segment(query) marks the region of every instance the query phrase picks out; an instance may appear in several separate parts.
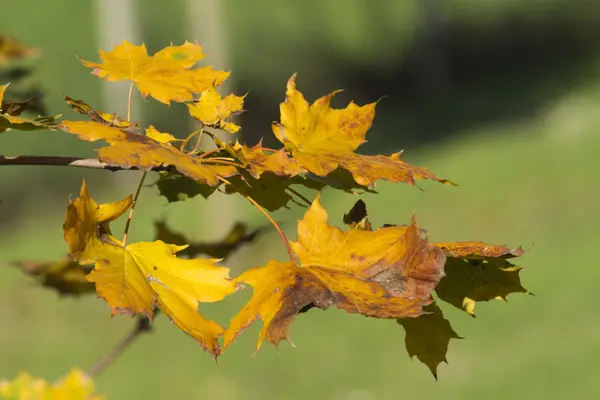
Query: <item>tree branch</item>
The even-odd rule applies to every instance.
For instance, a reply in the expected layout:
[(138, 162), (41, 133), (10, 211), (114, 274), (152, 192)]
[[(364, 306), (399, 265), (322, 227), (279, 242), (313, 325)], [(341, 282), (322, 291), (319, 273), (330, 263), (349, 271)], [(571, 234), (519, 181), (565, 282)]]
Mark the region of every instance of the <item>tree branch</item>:
[(102, 358), (88, 371), (88, 376), (95, 377), (116, 360), (134, 341), (138, 337), (142, 334), (152, 330), (152, 326), (150, 320), (144, 316), (139, 316), (137, 320), (136, 325), (133, 330), (126, 335), (107, 355)]
[[(112, 171), (123, 170), (140, 170), (140, 168), (133, 166), (129, 167), (121, 166), (113, 166), (93, 158), (85, 158), (62, 156), (30, 156), (26, 155), (14, 156), (8, 156), (0, 155), (0, 166), (5, 165), (26, 165), (49, 166), (60, 166), (75, 167), (93, 169), (103, 169)], [(154, 167), (153, 171), (169, 170), (169, 167)]]

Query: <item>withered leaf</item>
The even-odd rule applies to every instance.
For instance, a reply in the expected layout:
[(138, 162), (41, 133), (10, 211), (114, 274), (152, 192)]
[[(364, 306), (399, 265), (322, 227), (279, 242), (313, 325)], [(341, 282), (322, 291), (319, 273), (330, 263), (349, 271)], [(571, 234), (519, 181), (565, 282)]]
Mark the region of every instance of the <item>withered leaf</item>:
[(275, 344), (288, 337), (288, 329), (298, 312), (307, 307), (327, 308), (332, 305), (351, 313), (356, 313), (379, 318), (395, 318), (416, 317), (422, 314), (422, 307), (431, 301), (431, 293), (443, 275), (444, 253), (432, 245), (425, 239), (421, 238), (415, 220), (410, 227), (383, 228), (373, 231), (354, 229), (343, 231), (328, 224), (328, 215), (317, 197), (298, 225), (298, 241), (291, 243), (300, 264), (271, 262), (266, 266), (250, 269), (235, 280), (253, 286), (254, 294), (250, 301), (232, 320), (225, 334), (223, 348), (229, 346), (242, 331), (258, 318), (264, 321), (257, 346), (257, 350), (263, 339)]
[[(0, 133), (13, 129), (26, 131), (35, 130), (52, 130), (56, 129), (60, 115), (50, 116), (39, 116), (32, 119), (19, 116), (21, 109), (12, 107), (10, 104), (3, 104), (8, 110), (0, 110)], [(0, 85), (0, 106), (3, 101), (4, 94), (9, 84), (4, 85)]]
[(135, 128), (137, 124), (118, 117), (114, 114), (107, 113), (100, 110), (96, 110), (81, 100), (77, 100), (65, 95), (63, 95), (67, 104), (74, 110), (80, 114), (88, 116), (91, 120), (100, 124), (107, 125), (111, 127), (120, 128), (120, 129)]

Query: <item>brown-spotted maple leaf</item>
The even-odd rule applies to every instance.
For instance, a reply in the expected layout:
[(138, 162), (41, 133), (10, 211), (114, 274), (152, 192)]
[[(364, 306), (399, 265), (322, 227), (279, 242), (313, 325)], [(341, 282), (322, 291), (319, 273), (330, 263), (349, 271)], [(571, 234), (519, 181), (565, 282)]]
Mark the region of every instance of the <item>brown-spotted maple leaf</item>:
[(264, 339), (277, 345), (280, 340), (288, 339), (288, 329), (297, 314), (305, 308), (316, 307), (325, 309), (332, 305), (351, 313), (356, 313), (379, 318), (393, 318), (416, 317), (422, 314), (422, 307), (431, 301), (431, 293), (444, 274), (445, 254), (421, 237), (415, 221), (408, 227), (391, 227), (370, 231), (355, 229), (345, 231), (329, 225), (327, 213), (317, 197), (298, 225), (298, 239), (292, 245), (300, 264), (270, 261), (266, 266), (249, 269), (235, 280), (253, 286), (254, 294), (248, 303), (232, 320), (224, 336), (224, 348), (231, 344), (239, 334), (259, 317), (263, 322), (263, 328), (260, 333), (257, 350)]
[(102, 64), (79, 59), (84, 66), (93, 68), (93, 74), (108, 81), (128, 80), (136, 84), (141, 94), (145, 99), (149, 95), (161, 102), (167, 104), (171, 101), (182, 102), (193, 100), (193, 95), (201, 93), (215, 85), (219, 85), (229, 76), (229, 72), (215, 70), (210, 67), (193, 68), (197, 62), (203, 59), (202, 47), (196, 43), (190, 43), (186, 41), (183, 45), (166, 47), (153, 55), (149, 57), (145, 44), (134, 45), (124, 40), (121, 45), (116, 45), (112, 51), (108, 52), (100, 50)]
[(24, 372), (20, 373), (14, 380), (10, 381), (4, 380), (0, 381), (0, 397), (4, 399), (35, 400), (103, 400), (105, 396), (94, 394), (95, 389), (93, 380), (84, 372), (76, 368), (74, 368), (66, 375), (50, 385), (43, 379), (39, 378), (35, 378)]
[(65, 257), (55, 262), (42, 262), (26, 261), (12, 262), (24, 273), (36, 277), (44, 286), (56, 289), (60, 295), (80, 295), (95, 292), (94, 284), (87, 281), (85, 277), (90, 271), (92, 267), (83, 266), (67, 257)]
[(202, 92), (199, 99), (191, 103), (186, 104), (191, 116), (206, 125), (222, 129), (230, 133), (237, 133), (241, 127), (228, 120), (228, 119), (241, 113), (243, 108), (243, 101), (246, 96), (237, 96), (232, 93), (222, 98), (214, 86)]
[(177, 139), (170, 134), (159, 132), (152, 126), (146, 129), (146, 136), (127, 129), (120, 129), (91, 121), (63, 121), (59, 126), (63, 131), (77, 135), (80, 139), (92, 142), (101, 139), (107, 142), (110, 146), (101, 148), (98, 153), (99, 159), (107, 164), (122, 167), (136, 167), (147, 170), (160, 166), (174, 166), (178, 171), (196, 181), (213, 186), (220, 184), (219, 177), (229, 177), (239, 173), (233, 165), (224, 165), (212, 163), (210, 158), (203, 159), (193, 155), (184, 153), (178, 148), (169, 143)]
[(161, 241), (132, 243), (124, 247), (122, 242), (110, 234), (108, 223), (123, 215), (131, 201), (131, 197), (116, 203), (99, 205), (89, 197), (84, 181), (80, 196), (69, 204), (64, 225), (64, 236), (70, 248), (70, 256), (80, 263), (95, 263), (94, 269), (85, 279), (96, 284), (97, 294), (109, 304), (112, 314), (143, 314), (152, 319), (154, 306), (158, 306), (179, 328), (194, 338), (215, 357), (220, 353), (217, 339), (223, 332), (223, 328), (215, 322), (204, 318), (197, 310), (199, 302), (215, 302), (234, 292), (237, 287), (228, 275), (229, 268), (215, 266), (217, 259), (199, 259), (187, 260), (178, 258), (174, 255), (187, 247), (168, 244)]
[(92, 121), (105, 125), (122, 129), (133, 128), (137, 126), (137, 124), (118, 117), (114, 114), (107, 113), (100, 110), (96, 110), (81, 100), (77, 100), (63, 94), (65, 101), (73, 110), (83, 115), (87, 115)]
[(465, 311), (471, 316), (475, 316), (475, 304), (479, 301), (489, 301), (494, 299), (505, 300), (510, 293), (530, 293), (521, 285), (519, 273), (522, 268), (509, 263), (508, 259), (524, 255), (524, 250), (520, 247), (513, 249), (500, 245), (495, 245), (476, 241), (474, 242), (440, 242), (434, 243), (436, 247), (440, 248), (447, 253), (446, 272), (447, 276), (440, 282), (436, 289), (439, 298)]
[(8, 83), (4, 85), (0, 85), (0, 105), (4, 108), (0, 110), (0, 133), (4, 132), (11, 129), (28, 131), (31, 130), (52, 130), (57, 128), (57, 120), (61, 115), (49, 116), (40, 116), (32, 119), (19, 116), (21, 110), (17, 108), (11, 107), (11, 103), (2, 105), (4, 94), (9, 85)]
[(431, 179), (452, 185), (450, 181), (438, 178), (426, 168), (416, 167), (406, 163), (400, 159), (400, 152), (388, 156), (371, 156), (356, 154), (355, 150), (366, 141), (365, 137), (374, 120), (376, 103), (359, 106), (352, 102), (344, 109), (334, 109), (330, 107), (331, 99), (339, 90), (322, 97), (309, 105), (300, 91), (296, 89), (295, 79), (296, 75), (292, 75), (287, 84), (286, 99), (280, 106), (281, 121), (272, 123), (273, 132), (300, 165), (316, 175), (324, 177), (339, 167), (347, 169), (361, 186), (373, 186), (378, 179), (415, 184), (415, 179)]

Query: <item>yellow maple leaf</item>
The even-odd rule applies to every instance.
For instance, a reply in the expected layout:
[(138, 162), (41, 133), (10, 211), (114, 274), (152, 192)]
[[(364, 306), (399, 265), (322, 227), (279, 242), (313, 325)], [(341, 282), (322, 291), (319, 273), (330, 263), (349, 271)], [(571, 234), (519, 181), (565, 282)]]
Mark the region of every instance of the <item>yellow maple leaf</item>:
[(3, 101), (3, 97), (6, 90), (10, 84), (11, 83), (8, 83), (4, 85), (0, 85), (0, 108), (1, 106)]
[(240, 130), (240, 126), (226, 120), (242, 112), (244, 96), (238, 96), (230, 94), (223, 98), (221, 96), (213, 86), (201, 93), (199, 100), (186, 104), (191, 116), (200, 121), (206, 125), (213, 126), (223, 129), (230, 133), (235, 133)]
[(75, 134), (81, 139), (92, 142), (101, 139), (107, 142), (110, 146), (101, 148), (98, 153), (100, 160), (109, 164), (126, 168), (134, 166), (143, 169), (149, 169), (160, 166), (174, 166), (178, 171), (196, 181), (213, 186), (220, 184), (219, 177), (229, 177), (237, 174), (238, 170), (234, 166), (228, 165), (212, 164), (209, 158), (203, 159), (196, 156), (184, 153), (178, 148), (168, 143), (177, 139), (170, 134), (158, 132), (152, 125), (146, 131), (146, 136), (127, 129), (120, 129), (90, 121), (63, 121), (59, 128), (69, 133)]
[(287, 82), (286, 99), (280, 106), (281, 121), (272, 123), (273, 133), (285, 146), (302, 166), (316, 175), (324, 177), (339, 167), (348, 170), (359, 185), (372, 186), (378, 179), (415, 184), (415, 179), (430, 179), (450, 184), (447, 180), (438, 178), (426, 168), (411, 166), (400, 159), (400, 153), (396, 153), (389, 157), (360, 155), (353, 152), (366, 141), (365, 137), (374, 120), (376, 103), (359, 106), (352, 102), (344, 109), (334, 109), (330, 107), (331, 99), (339, 90), (322, 97), (310, 105), (296, 88), (295, 74)]
[(94, 74), (109, 81), (129, 80), (135, 83), (144, 98), (149, 95), (163, 103), (168, 104), (172, 101), (181, 102), (193, 100), (193, 94), (201, 93), (214, 85), (219, 85), (229, 76), (229, 72), (214, 70), (210, 67), (193, 68), (197, 62), (204, 58), (201, 46), (196, 43), (190, 43), (186, 41), (183, 45), (166, 47), (152, 56), (148, 55), (144, 44), (136, 46), (124, 40), (121, 45), (116, 45), (112, 52), (99, 51), (103, 63), (96, 63), (79, 59), (83, 65), (94, 69)]
[(118, 203), (99, 205), (87, 194), (87, 188), (85, 182), (82, 186), (80, 197), (70, 203), (67, 209), (67, 216), (64, 226), (65, 238), (70, 248), (70, 255), (79, 262), (95, 263), (94, 270), (86, 277), (88, 281), (95, 282), (97, 294), (108, 303), (113, 314), (143, 314), (152, 319), (153, 308), (156, 304), (179, 328), (193, 337), (215, 357), (219, 352), (217, 337), (223, 333), (223, 329), (215, 322), (204, 318), (197, 310), (198, 302), (215, 302), (236, 291), (236, 286), (227, 274), (230, 269), (216, 266), (217, 259), (199, 259), (188, 260), (176, 258), (175, 253), (188, 247), (167, 244), (161, 241), (132, 243), (124, 247), (121, 241), (110, 234), (108, 223), (123, 214), (125, 210), (124, 205), (130, 202), (130, 197)]
[(250, 301), (232, 320), (224, 336), (224, 349), (232, 343), (238, 335), (259, 317), (263, 322), (256, 350), (264, 339), (276, 345), (281, 340), (288, 338), (288, 329), (297, 314), (308, 307), (328, 308), (331, 304), (350, 313), (356, 313), (379, 318), (393, 318), (416, 317), (422, 314), (422, 307), (431, 301), (431, 293), (444, 274), (445, 254), (421, 237), (415, 221), (409, 227), (387, 227), (372, 231), (353, 229), (343, 231), (328, 224), (328, 216), (317, 197), (298, 225), (298, 241), (292, 244), (300, 264), (271, 262), (265, 266), (251, 269), (243, 273), (236, 281), (254, 286), (254, 293)]
[(20, 374), (12, 381), (0, 381), (0, 397), (5, 399), (34, 400), (101, 400), (105, 397), (94, 393), (94, 383), (90, 377), (84, 372), (78, 369), (73, 369), (65, 376), (60, 379), (51, 386), (45, 380), (38, 378), (34, 378), (24, 371)]

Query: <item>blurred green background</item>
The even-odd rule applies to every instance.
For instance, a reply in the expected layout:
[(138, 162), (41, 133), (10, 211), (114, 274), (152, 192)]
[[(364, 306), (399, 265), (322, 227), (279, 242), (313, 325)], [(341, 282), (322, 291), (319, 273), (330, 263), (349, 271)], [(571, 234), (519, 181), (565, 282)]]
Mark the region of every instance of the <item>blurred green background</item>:
[[(361, 104), (383, 97), (363, 152), (389, 152), (404, 149), (407, 160), (460, 184), (456, 188), (424, 182), (426, 193), (408, 185), (377, 184), (379, 195), (364, 195), (373, 223), (406, 223), (414, 210), (435, 241), (480, 240), (532, 249), (520, 259), (522, 281), (536, 296), (512, 295), (508, 304), (498, 301), (477, 305), (477, 320), (447, 306), (443, 310), (464, 340), (453, 340), (436, 383), (425, 366), (406, 356), (403, 330), (392, 321), (366, 319), (334, 310), (316, 310), (299, 316), (290, 331), (296, 348), (282, 343), (279, 353), (268, 343), (251, 359), (260, 322), (247, 331), (215, 364), (196, 343), (161, 316), (156, 318), (156, 332), (145, 336), (97, 378), (98, 390), (110, 399), (212, 398), (217, 399), (415, 399), (592, 398), (600, 389), (600, 314), (596, 308), (600, 278), (599, 232), (600, 112), (600, 4), (591, 0), (382, 0), (377, 2), (332, 0), (278, 1), (76, 1), (2, 1), (1, 31), (42, 50), (42, 56), (26, 65), (35, 71), (28, 84), (41, 87), (48, 112), (76, 118), (61, 100), (60, 91), (106, 111), (124, 113), (122, 85), (102, 83), (75, 59), (98, 60), (98, 48), (109, 50), (123, 39), (146, 43), (151, 53), (172, 43), (197, 39), (206, 49), (209, 64), (232, 70), (230, 91), (249, 93), (241, 120), (243, 140), (253, 144), (261, 137), (274, 146), (269, 122), (278, 119), (278, 105), (284, 97), (286, 79), (298, 71), (298, 87), (310, 100), (341, 87), (335, 106), (343, 106), (351, 99)], [(110, 317), (107, 305), (93, 296), (63, 299), (10, 266), (0, 267), (0, 377), (14, 377), (21, 369), (53, 381), (76, 365), (86, 370), (131, 328), (130, 317)], [(0, 176), (0, 260), (55, 260), (67, 251), (61, 228), (69, 194), (77, 194), (84, 176), (96, 201), (115, 201), (134, 191), (140, 173), (2, 166)], [(168, 205), (151, 187), (144, 190), (132, 226), (132, 240), (153, 240), (153, 220), (166, 218), (170, 226), (194, 239), (211, 239), (238, 218), (257, 228), (267, 221), (242, 199), (212, 202), (198, 199)], [(7, 155), (24, 154), (93, 156), (96, 146), (58, 132), (12, 132), (0, 135), (0, 153)], [(184, 106), (135, 101), (133, 119), (182, 136), (192, 128)], [(233, 275), (274, 258), (285, 260), (285, 251), (276, 234), (271, 233), (235, 254), (229, 262)], [(224, 324), (251, 294), (250, 288), (217, 305), (202, 305), (202, 309)], [(323, 200), (336, 225), (358, 197), (326, 189)], [(294, 207), (274, 214), (291, 238), (295, 238), (295, 223), (305, 210)]]

